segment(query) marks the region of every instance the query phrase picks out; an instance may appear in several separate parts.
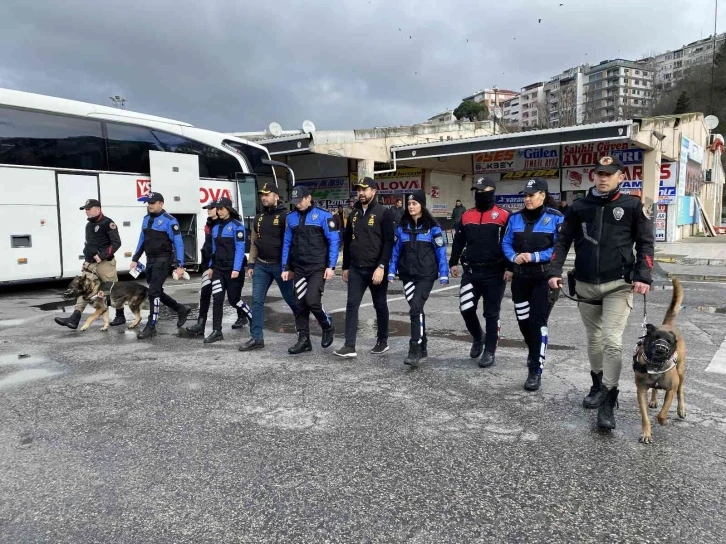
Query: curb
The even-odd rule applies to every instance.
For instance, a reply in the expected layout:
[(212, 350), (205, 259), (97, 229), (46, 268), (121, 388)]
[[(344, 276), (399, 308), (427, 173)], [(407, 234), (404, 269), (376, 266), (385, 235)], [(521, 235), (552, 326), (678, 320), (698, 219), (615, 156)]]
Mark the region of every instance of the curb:
[(678, 279), (684, 281), (699, 281), (703, 282), (726, 283), (726, 275), (714, 275), (694, 274), (672, 273), (668, 273), (668, 279)]
[(665, 254), (661, 255), (656, 255), (654, 258), (655, 261), (664, 263), (701, 266), (726, 266), (726, 260), (722, 259), (691, 258), (684, 255), (676, 255)]

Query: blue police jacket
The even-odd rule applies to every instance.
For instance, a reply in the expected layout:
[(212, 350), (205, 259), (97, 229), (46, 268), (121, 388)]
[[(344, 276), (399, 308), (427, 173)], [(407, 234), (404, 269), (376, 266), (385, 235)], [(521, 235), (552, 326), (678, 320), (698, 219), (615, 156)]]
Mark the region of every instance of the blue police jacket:
[(543, 208), (537, 213), (533, 214), (525, 209), (512, 214), (509, 218), (502, 242), (502, 246), (505, 256), (509, 261), (514, 262), (517, 255), (521, 253), (532, 253), (532, 262), (521, 266), (534, 265), (541, 263), (549, 263), (553, 253), (555, 241), (564, 217), (560, 212), (552, 208)]
[(331, 213), (324, 209), (313, 205), (302, 212), (295, 210), (287, 215), (287, 219), (282, 251), (282, 261), (283, 271), (299, 269), (305, 271), (323, 270), (327, 268), (335, 269), (337, 262), (340, 244), (338, 225)]
[(214, 225), (211, 236), (212, 242), (212, 254), (209, 262), (209, 266), (220, 270), (231, 270), (240, 272), (244, 266), (245, 252), (245, 227), (241, 221), (230, 217), (227, 221), (220, 221)]
[(388, 279), (392, 280), (397, 273), (402, 280), (407, 281), (432, 280), (439, 279), (442, 284), (448, 282), (449, 270), (447, 259), (445, 242), (441, 228), (437, 225), (429, 227), (419, 223), (414, 227), (409, 223), (397, 227), (394, 246), (389, 267)]
[(144, 252), (149, 259), (170, 259), (174, 248), (179, 268), (184, 266), (184, 247), (179, 224), (176, 218), (163, 210), (157, 214), (147, 214), (142, 221), (142, 228), (138, 244), (132, 261), (137, 262)]

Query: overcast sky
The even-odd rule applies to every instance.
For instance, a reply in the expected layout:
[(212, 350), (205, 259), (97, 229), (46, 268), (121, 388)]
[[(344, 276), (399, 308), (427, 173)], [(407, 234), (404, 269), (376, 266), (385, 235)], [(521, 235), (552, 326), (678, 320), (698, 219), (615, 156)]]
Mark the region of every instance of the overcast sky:
[(463, 97), (491, 85), (515, 89), (552, 76), (569, 67), (619, 57), (635, 59), (648, 52), (673, 49), (712, 33), (714, 0), (508, 0), (499, 2), (452, 0), (287, 0), (125, 0), (116, 2), (99, 0), (0, 0), (0, 86), (108, 105), (110, 95), (120, 94), (128, 100), (128, 109), (187, 121), (201, 127), (227, 132), (262, 130), (275, 120), (286, 129), (299, 129), (304, 119), (311, 119), (319, 129), (345, 129), (418, 123), (445, 109), (455, 108)]

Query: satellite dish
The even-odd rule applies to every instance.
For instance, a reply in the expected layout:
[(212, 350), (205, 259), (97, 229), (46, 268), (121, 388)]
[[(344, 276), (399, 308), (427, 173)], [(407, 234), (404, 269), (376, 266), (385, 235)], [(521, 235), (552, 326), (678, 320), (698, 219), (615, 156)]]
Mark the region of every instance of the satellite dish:
[(704, 120), (705, 124), (709, 130), (713, 130), (714, 129), (718, 126), (720, 121), (719, 120), (716, 116), (712, 115), (708, 115)]
[(282, 133), (282, 129), (281, 125), (275, 122), (273, 122), (268, 126), (268, 130), (272, 135), (276, 137), (281, 135)]
[(304, 133), (309, 134), (315, 131), (315, 126), (312, 121), (306, 120), (305, 120), (302, 125), (302, 129)]

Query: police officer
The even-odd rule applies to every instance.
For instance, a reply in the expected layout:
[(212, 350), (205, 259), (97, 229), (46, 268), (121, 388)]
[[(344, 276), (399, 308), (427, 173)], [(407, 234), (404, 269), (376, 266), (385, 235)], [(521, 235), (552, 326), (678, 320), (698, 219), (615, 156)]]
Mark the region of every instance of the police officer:
[[(102, 213), (100, 201), (94, 199), (89, 199), (78, 209), (85, 210), (88, 221), (85, 229), (84, 262), (81, 273), (88, 274), (95, 274), (103, 282), (118, 282), (116, 267), (115, 253), (121, 247), (121, 241), (117, 227), (113, 220)], [(82, 313), (88, 304), (82, 297), (78, 297), (74, 311), (69, 318), (54, 318), (57, 324), (73, 329), (77, 329)], [(126, 322), (123, 308), (116, 310), (116, 314), (110, 326), (122, 325)]]
[(251, 316), (251, 311), (246, 303), (241, 300), (241, 292), (244, 285), (244, 275), (243, 270), (245, 258), (245, 228), (238, 213), (234, 208), (231, 200), (223, 197), (214, 202), (214, 206), (217, 210), (218, 222), (212, 229), (212, 250), (209, 264), (210, 268), (205, 273), (212, 282), (213, 312), (213, 332), (205, 338), (204, 343), (213, 343), (223, 339), (222, 328), (223, 308), (224, 298), (226, 292), (229, 303), (237, 310), (238, 318), (232, 328), (239, 328), (247, 322), (247, 315)]
[[(474, 192), (475, 207), (468, 210), (460, 216), (454, 238), (452, 251), (449, 264), (453, 278), (459, 276), (458, 264), (461, 259), (464, 272), (460, 286), (459, 307), (467, 328), (473, 339), (470, 354), (471, 358), (481, 358), (478, 365), (483, 368), (493, 365), (500, 332), (500, 308), (506, 287), (505, 274), (507, 262), (501, 247), (501, 242), (510, 212), (495, 205), (496, 182), (489, 178), (478, 176), (470, 189)], [(486, 334), (482, 330), (477, 313), (479, 298), (483, 299), (483, 313), (486, 325)]]
[(294, 316), (296, 303), (291, 280), (282, 281), (282, 249), (284, 240), (286, 220), (288, 213), (286, 207), (280, 203), (279, 190), (274, 183), (265, 183), (258, 192), (262, 203), (262, 210), (255, 218), (251, 235), (251, 244), (248, 265), (248, 276), (253, 280), (251, 338), (239, 347), (240, 352), (264, 348), (263, 328), (265, 299), (273, 280), (277, 283), (284, 300), (290, 307)]
[(437, 278), (443, 286), (449, 283), (449, 268), (446, 261), (446, 246), (441, 228), (426, 207), (426, 197), (423, 191), (416, 189), (409, 198), (406, 211), (396, 232), (396, 241), (393, 248), (388, 277), (389, 283), (394, 281), (396, 273), (402, 279), (405, 296), (410, 308), (411, 332), (408, 355), (404, 361), (405, 365), (418, 366), (420, 360), (428, 357), (424, 307)]
[(291, 200), (297, 209), (288, 215), (282, 252), (282, 262), (283, 266), (282, 281), (288, 281), (294, 277), (294, 288), (296, 300), (295, 322), (298, 333), (298, 342), (287, 351), (291, 354), (297, 354), (312, 350), (309, 334), (309, 318), (311, 311), (320, 324), (323, 331), (321, 345), (325, 349), (332, 344), (334, 337), (334, 329), (331, 316), (324, 311), (321, 301), (326, 280), (333, 279), (338, 255), (339, 233), (336, 229), (336, 224), (329, 212), (314, 205), (311, 194), (305, 186), (298, 185), (293, 188)]
[(213, 201), (202, 208), (207, 210), (208, 215), (206, 223), (204, 227), (205, 239), (201, 252), (201, 262), (200, 266), (202, 274), (200, 298), (198, 318), (196, 324), (186, 328), (186, 330), (197, 335), (204, 335), (206, 323), (212, 292), (212, 282), (208, 275), (203, 273), (209, 268), (212, 252), (212, 229), (218, 223), (217, 210)]
[(177, 264), (176, 273), (180, 278), (184, 272), (184, 246), (178, 221), (164, 210), (164, 197), (159, 192), (152, 192), (145, 198), (148, 214), (142, 219), (142, 228), (137, 248), (130, 265), (131, 270), (135, 269), (141, 256), (145, 253), (147, 257), (146, 274), (149, 287), (150, 315), (145, 327), (137, 336), (140, 339), (148, 339), (156, 334), (156, 325), (159, 314), (160, 302), (178, 313), (177, 328), (183, 326), (191, 310), (188, 306), (180, 304), (164, 292), (163, 285), (168, 275), (174, 256)]
[(582, 406), (591, 409), (598, 408), (597, 423), (600, 428), (615, 429), (614, 407), (617, 401), (619, 379), (622, 366), (622, 337), (633, 303), (633, 293), (645, 295), (649, 291), (652, 280), (654, 241), (652, 221), (638, 198), (620, 193), (620, 185), (624, 179), (624, 166), (618, 158), (609, 155), (600, 158), (594, 170), (595, 183), (586, 196), (574, 202), (556, 243), (550, 271), (550, 285), (553, 289), (561, 287), (562, 268), (573, 240), (576, 254), (575, 267), (576, 293), (578, 297), (599, 300), (599, 304), (579, 303), (579, 310), (587, 332), (588, 354), (593, 385)]
[(548, 341), (548, 318), (553, 305), (548, 284), (550, 262), (559, 228), (564, 218), (558, 210), (548, 206), (548, 185), (546, 180), (538, 178), (528, 180), (524, 190), (524, 208), (510, 216), (502, 243), (504, 254), (513, 265), (512, 298), (520, 330), (529, 349), (527, 362), (528, 368), (528, 376), (523, 388), (528, 391), (535, 391), (540, 388), (542, 371), (545, 364)]
[(391, 210), (377, 201), (375, 183), (372, 178), (366, 177), (354, 185), (358, 193), (358, 201), (350, 215), (344, 234), (343, 265), (343, 279), (348, 285), (348, 294), (346, 310), (346, 328), (344, 345), (333, 353), (338, 357), (357, 357), (355, 348), (357, 334), (359, 306), (366, 289), (370, 290), (377, 318), (377, 341), (370, 353), (381, 354), (389, 350), (388, 341), (389, 313), (387, 303), (388, 282), (385, 280), (394, 242), (394, 223)]

